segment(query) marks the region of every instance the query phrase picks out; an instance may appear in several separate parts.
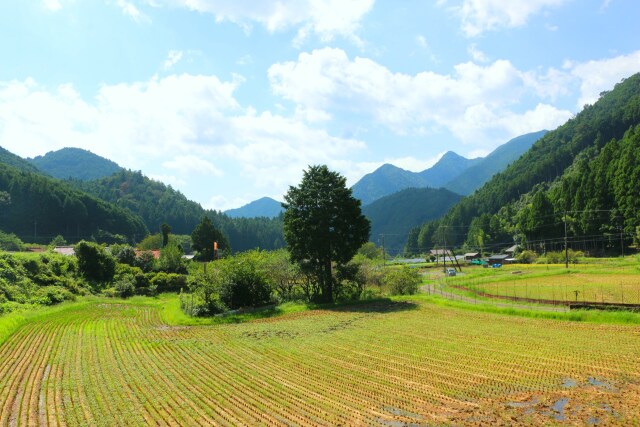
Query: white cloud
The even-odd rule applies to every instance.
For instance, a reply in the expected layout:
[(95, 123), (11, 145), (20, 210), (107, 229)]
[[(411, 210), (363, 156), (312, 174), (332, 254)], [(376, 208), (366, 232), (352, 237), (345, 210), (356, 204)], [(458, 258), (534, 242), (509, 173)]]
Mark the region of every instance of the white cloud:
[(55, 12), (61, 9), (62, 5), (60, 1), (58, 0), (43, 0), (42, 2), (43, 6), (45, 9), (50, 11)]
[(467, 50), (472, 59), (476, 62), (485, 63), (489, 61), (489, 59), (484, 52), (477, 48), (476, 43), (472, 43), (474, 44), (469, 45)]
[(581, 94), (576, 107), (581, 108), (587, 104), (592, 104), (599, 98), (599, 94), (603, 91), (610, 90), (624, 78), (628, 77), (640, 71), (640, 50), (628, 54), (608, 59), (598, 60), (594, 60), (580, 64), (566, 64), (571, 70), (572, 76), (577, 77), (581, 82)]
[[(552, 71), (542, 76), (517, 70), (509, 61), (501, 60), (482, 66), (470, 62), (456, 65), (452, 76), (426, 72), (410, 75), (392, 72), (384, 66), (366, 58), (349, 59), (343, 50), (326, 48), (300, 54), (298, 60), (274, 65), (268, 70), (273, 92), (295, 103), (298, 109), (324, 112), (343, 111), (368, 116), (399, 134), (422, 134), (446, 128), (463, 142), (477, 144), (502, 142), (517, 135), (517, 129), (509, 120), (520, 120), (524, 123), (520, 127), (528, 131), (555, 127), (570, 116), (571, 112), (555, 110), (555, 115), (542, 104), (535, 109), (517, 114), (513, 111), (521, 108), (526, 96), (549, 98), (561, 90), (553, 86), (560, 79)], [(538, 129), (530, 128), (540, 124)], [(498, 120), (507, 116), (508, 120)]]
[[(251, 108), (242, 108), (234, 97), (234, 92), (240, 81), (223, 82), (214, 76), (198, 76), (183, 74), (151, 79), (145, 82), (102, 86), (93, 99), (83, 99), (72, 85), (63, 85), (53, 89), (42, 87), (32, 80), (0, 82), (0, 146), (24, 157), (31, 157), (69, 146), (81, 147), (113, 160), (125, 167), (137, 170), (184, 190), (196, 172), (216, 177), (215, 184), (222, 187), (223, 179), (243, 180), (253, 187), (269, 193), (282, 194), (290, 184), (299, 181), (302, 170), (310, 164), (331, 163), (335, 159), (346, 158), (365, 147), (361, 141), (335, 137), (294, 117), (286, 117), (269, 112), (257, 112)], [(208, 197), (197, 196), (204, 202)], [(211, 188), (212, 193), (221, 191)]]
[(183, 156), (178, 156), (170, 160), (163, 163), (163, 167), (181, 172), (183, 174), (199, 174), (217, 176), (222, 176), (223, 172), (212, 163), (202, 158), (195, 155), (181, 155)]
[(512, 28), (524, 26), (530, 17), (539, 13), (544, 10), (558, 7), (572, 0), (511, 0), (507, 1), (501, 0), (462, 0), (461, 4), (454, 7), (455, 12), (459, 15), (462, 21), (462, 29), (466, 36), (471, 37), (478, 36), (484, 32), (506, 28)]
[(174, 50), (170, 50), (167, 57), (164, 62), (163, 67), (166, 71), (167, 70), (171, 68), (181, 60), (183, 56), (183, 52), (181, 51)]
[(424, 49), (428, 48), (428, 44), (425, 37), (421, 35), (417, 35), (419, 36), (416, 36), (416, 42), (418, 45), (420, 47)]
[(139, 23), (147, 23), (151, 22), (150, 18), (139, 10), (134, 4), (129, 1), (125, 0), (117, 0), (117, 4), (124, 14), (130, 17), (135, 21)]
[(295, 43), (299, 45), (311, 34), (318, 36), (321, 40), (327, 42), (332, 40), (337, 36), (348, 38), (358, 44), (362, 43), (356, 35), (363, 17), (373, 6), (375, 0), (262, 0), (258, 1), (250, 0), (165, 0), (161, 2), (172, 5), (178, 4), (189, 9), (214, 15), (217, 22), (228, 21), (238, 24), (248, 31), (253, 23), (257, 23), (263, 26), (270, 32), (274, 32), (297, 28), (298, 32)]

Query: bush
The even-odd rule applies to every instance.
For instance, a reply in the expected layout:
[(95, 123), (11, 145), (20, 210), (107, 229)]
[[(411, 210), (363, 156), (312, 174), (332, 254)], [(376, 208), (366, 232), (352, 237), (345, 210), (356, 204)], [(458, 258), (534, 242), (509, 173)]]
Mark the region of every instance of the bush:
[(115, 294), (122, 298), (127, 298), (133, 296), (135, 293), (134, 278), (130, 276), (126, 276), (116, 281), (114, 286)]
[(417, 293), (419, 284), (422, 282), (418, 270), (404, 266), (399, 268), (388, 269), (385, 273), (383, 281), (388, 291), (391, 295), (412, 295)]
[(536, 252), (528, 250), (524, 250), (524, 251), (520, 253), (517, 257), (517, 261), (524, 264), (528, 264), (535, 263), (538, 258), (538, 256)]
[(36, 295), (33, 299), (32, 302), (44, 305), (52, 305), (60, 303), (64, 301), (75, 301), (76, 297), (70, 292), (66, 289), (59, 286), (48, 286), (40, 288), (37, 292)]
[(236, 256), (230, 259), (216, 262), (223, 268), (221, 276), (220, 299), (225, 305), (232, 309), (243, 307), (254, 307), (267, 304), (271, 302), (271, 288), (264, 269), (264, 253), (260, 251), (250, 251)]
[(159, 272), (152, 276), (149, 281), (149, 286), (153, 286), (158, 293), (169, 292), (178, 292), (182, 289), (186, 287), (187, 283), (187, 276), (179, 274)]
[(135, 250), (132, 246), (128, 245), (114, 245), (110, 247), (111, 255), (115, 258), (118, 263), (134, 266), (136, 262), (136, 254)]
[(104, 247), (95, 243), (82, 241), (74, 247), (78, 263), (78, 268), (80, 273), (88, 280), (99, 282), (109, 282), (114, 278), (116, 264), (115, 259), (105, 251)]
[(0, 249), (7, 251), (23, 251), (25, 248), (24, 243), (14, 234), (10, 234), (0, 231)]

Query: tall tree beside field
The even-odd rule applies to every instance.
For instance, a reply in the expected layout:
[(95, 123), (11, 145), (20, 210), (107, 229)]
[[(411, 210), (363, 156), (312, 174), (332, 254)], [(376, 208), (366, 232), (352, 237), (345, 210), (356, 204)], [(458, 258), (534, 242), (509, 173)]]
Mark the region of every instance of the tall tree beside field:
[(334, 299), (334, 286), (332, 274), (332, 262), (342, 265), (348, 263), (363, 244), (368, 241), (370, 230), (370, 222), (361, 212), (361, 202), (353, 197), (350, 189), (346, 187), (346, 178), (335, 172), (329, 170), (325, 165), (311, 167), (305, 171), (302, 181), (298, 187), (291, 187), (285, 196), (284, 233), (292, 261), (300, 263), (314, 274), (321, 290), (320, 300), (331, 303)]
[(197, 226), (196, 226), (191, 235), (192, 241), (192, 247), (199, 252), (199, 259), (203, 261), (210, 261), (214, 259), (214, 243), (217, 242), (219, 252), (230, 249), (226, 238), (213, 224), (209, 217), (205, 216)]

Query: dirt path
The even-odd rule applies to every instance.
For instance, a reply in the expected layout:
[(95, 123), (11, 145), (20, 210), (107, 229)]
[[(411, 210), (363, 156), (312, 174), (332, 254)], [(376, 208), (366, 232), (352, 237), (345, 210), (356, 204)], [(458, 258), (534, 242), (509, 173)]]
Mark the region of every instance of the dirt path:
[(481, 300), (444, 291), (437, 284), (427, 284), (420, 288), (422, 292), (430, 294), (438, 295), (446, 299), (464, 302), (472, 304), (487, 304), (502, 308), (510, 308), (528, 310), (532, 310), (554, 312), (565, 312), (569, 311), (569, 307), (563, 306), (535, 305), (529, 305), (513, 304), (488, 300), (484, 299)]

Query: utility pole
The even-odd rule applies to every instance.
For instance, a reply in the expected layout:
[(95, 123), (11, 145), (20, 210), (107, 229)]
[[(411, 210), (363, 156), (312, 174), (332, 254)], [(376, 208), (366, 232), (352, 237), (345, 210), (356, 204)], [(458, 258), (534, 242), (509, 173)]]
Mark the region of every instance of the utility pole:
[(622, 225), (620, 228), (620, 232), (621, 250), (622, 258), (624, 258), (624, 238), (623, 240), (624, 233), (624, 229)]
[(565, 255), (565, 266), (567, 270), (568, 268), (568, 253), (567, 234), (567, 224), (566, 211), (565, 209), (564, 216), (564, 235)]
[(386, 266), (386, 254), (385, 249), (384, 234), (381, 234), (381, 241), (383, 260), (383, 266)]

